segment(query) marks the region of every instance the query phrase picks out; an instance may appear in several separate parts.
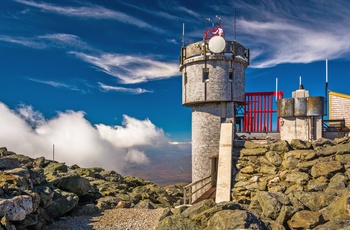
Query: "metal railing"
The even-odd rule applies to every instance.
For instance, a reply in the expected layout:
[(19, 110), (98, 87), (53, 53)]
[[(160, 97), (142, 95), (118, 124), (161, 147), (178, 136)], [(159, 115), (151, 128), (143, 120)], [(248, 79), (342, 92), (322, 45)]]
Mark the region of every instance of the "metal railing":
[(335, 120), (323, 120), (322, 127), (323, 131), (326, 132), (335, 132), (344, 131), (347, 127), (345, 125), (345, 119), (339, 119)]
[(212, 187), (211, 175), (195, 182), (193, 182), (185, 186), (184, 187), (184, 204), (191, 204), (194, 202), (201, 196), (206, 192)]

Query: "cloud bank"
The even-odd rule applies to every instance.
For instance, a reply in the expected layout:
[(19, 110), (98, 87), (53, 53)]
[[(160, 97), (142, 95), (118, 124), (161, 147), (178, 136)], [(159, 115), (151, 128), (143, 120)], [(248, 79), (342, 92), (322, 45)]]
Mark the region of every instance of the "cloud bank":
[(129, 163), (138, 164), (147, 164), (152, 163), (146, 155), (161, 149), (164, 154), (180, 151), (181, 145), (174, 145), (169, 142), (163, 130), (157, 127), (148, 119), (144, 120), (140, 120), (124, 115), (122, 125), (118, 126), (111, 126), (103, 124), (93, 125), (84, 118), (84, 113), (80, 111), (77, 112), (73, 111), (59, 112), (56, 117), (48, 120), (39, 112), (34, 110), (31, 106), (21, 105), (15, 110), (11, 110), (4, 104), (0, 102), (0, 146), (5, 146), (8, 150), (13, 151), (19, 154), (24, 154), (34, 158), (42, 156), (48, 159), (53, 159), (53, 144), (55, 149), (55, 160), (61, 162), (65, 162), (69, 165), (77, 164), (82, 167), (100, 167), (117, 171), (123, 174), (123, 170)]

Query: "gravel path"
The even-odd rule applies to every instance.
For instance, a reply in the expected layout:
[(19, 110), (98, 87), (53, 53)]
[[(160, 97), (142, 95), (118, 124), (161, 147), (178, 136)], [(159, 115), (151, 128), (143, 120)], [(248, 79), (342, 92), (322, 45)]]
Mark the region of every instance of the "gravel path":
[(113, 209), (104, 211), (101, 216), (91, 216), (69, 217), (64, 217), (50, 225), (46, 226), (45, 229), (66, 230), (88, 230), (86, 229), (109, 230), (119, 229), (126, 230), (151, 230), (155, 229), (159, 221), (160, 216), (163, 214), (164, 210), (162, 207), (157, 209)]

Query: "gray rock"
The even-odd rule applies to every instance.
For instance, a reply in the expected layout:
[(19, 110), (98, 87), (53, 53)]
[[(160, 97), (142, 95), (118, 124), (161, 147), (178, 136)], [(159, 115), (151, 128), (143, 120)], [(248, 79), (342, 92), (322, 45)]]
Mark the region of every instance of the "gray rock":
[(325, 176), (326, 178), (330, 178), (337, 173), (342, 171), (344, 170), (343, 166), (340, 162), (336, 161), (332, 161), (328, 162), (320, 162), (315, 164), (311, 169), (311, 175), (315, 178), (322, 176)]
[(55, 189), (54, 192), (54, 196), (51, 203), (46, 207), (46, 211), (49, 216), (54, 219), (56, 219), (72, 210), (78, 203), (79, 198), (78, 197), (78, 196), (73, 193), (69, 193), (61, 190), (59, 189)]
[(116, 207), (117, 208), (130, 208), (132, 204), (130, 201), (119, 201)]
[(343, 164), (348, 164), (346, 163), (350, 162), (350, 154), (344, 154), (340, 155), (336, 155), (335, 157), (335, 160), (338, 161)]
[(77, 174), (75, 175), (73, 174), (72, 176), (64, 177), (57, 186), (59, 188), (65, 191), (74, 193), (79, 196), (82, 196), (87, 195), (93, 192), (93, 187), (92, 187), (87, 179), (83, 177), (81, 177)]
[(240, 152), (241, 156), (260, 156), (264, 155), (267, 151), (267, 149), (265, 148), (256, 148), (254, 149), (242, 149)]
[(308, 191), (315, 192), (319, 191), (323, 191), (327, 188), (328, 184), (328, 179), (326, 177), (322, 176), (315, 179), (309, 181), (307, 185), (307, 187)]
[(69, 215), (72, 216), (83, 216), (92, 215), (96, 214), (100, 212), (100, 210), (96, 205), (92, 204), (86, 204), (84, 205), (78, 205), (73, 208), (70, 212)]
[(312, 147), (311, 143), (307, 141), (303, 141), (299, 139), (294, 139), (290, 142), (290, 146), (294, 149), (311, 149)]
[(287, 182), (290, 182), (295, 184), (304, 185), (309, 181), (309, 175), (305, 173), (297, 171), (291, 171), (291, 172), (287, 174), (286, 179)]
[(329, 183), (328, 188), (333, 189), (337, 189), (339, 190), (344, 189), (346, 188), (348, 179), (347, 178), (344, 174), (340, 173), (337, 173), (336, 175), (331, 178)]
[(282, 206), (281, 210), (278, 217), (276, 218), (276, 222), (283, 226), (287, 226), (287, 221), (298, 211), (299, 211), (296, 207), (292, 206)]
[(320, 138), (313, 142), (314, 146), (321, 146), (328, 145), (333, 146), (331, 145), (336, 145), (336, 142), (332, 140), (321, 137), (322, 138)]
[(32, 160), (30, 157), (20, 154), (10, 154), (12, 155), (5, 156), (4, 159), (17, 159), (20, 163), (21, 165), (25, 165), (32, 162), (33, 158)]
[(106, 209), (111, 209), (115, 208), (118, 204), (120, 200), (119, 198), (112, 196), (106, 196), (98, 199), (97, 202), (96, 207), (101, 211), (108, 210)]
[(244, 144), (244, 148), (247, 149), (254, 149), (261, 148), (265, 148), (266, 144), (264, 144), (257, 142), (246, 141)]
[(320, 213), (307, 210), (301, 210), (303, 211), (296, 212), (293, 216), (288, 222), (288, 225), (292, 230), (297, 229), (312, 229), (316, 227), (318, 225), (322, 223), (321, 215)]
[(33, 206), (32, 197), (27, 195), (20, 195), (22, 196), (18, 196), (8, 199), (4, 199), (0, 198), (0, 217), (6, 216), (10, 221), (20, 221), (25, 219), (26, 215), (30, 214), (33, 210)]
[(191, 219), (186, 218), (181, 215), (171, 215), (161, 220), (156, 228), (156, 230), (177, 230), (181, 229), (186, 230), (197, 230), (199, 229), (196, 222), (189, 220)]
[(315, 230), (345, 230), (349, 230), (350, 222), (350, 220), (331, 220), (324, 224), (318, 226), (313, 229)]
[(151, 201), (147, 199), (143, 200), (142, 200), (137, 204), (136, 204), (134, 208), (143, 209), (155, 209), (156, 207), (156, 205)]
[[(252, 200), (256, 200), (259, 204), (262, 211), (262, 213), (265, 217), (270, 218), (274, 220), (278, 217), (280, 211), (282, 206), (281, 202), (278, 200), (275, 194), (268, 192), (259, 191)], [(255, 204), (257, 203), (252, 201), (250, 208), (255, 209), (252, 205), (257, 205)]]
[(294, 192), (293, 195), (306, 207), (310, 210), (313, 211), (318, 211), (327, 206), (335, 199), (335, 196), (333, 194), (321, 192)]
[(266, 156), (267, 160), (273, 164), (275, 166), (280, 166), (282, 164), (282, 160), (281, 156), (276, 152), (278, 151), (270, 151), (268, 152), (267, 152), (265, 156)]
[(228, 230), (243, 229), (267, 229), (264, 223), (257, 217), (253, 214), (249, 212), (242, 210), (224, 210), (216, 213), (209, 219), (208, 224), (206, 230), (220, 230), (224, 229)]
[(288, 142), (284, 140), (279, 141), (274, 143), (271, 143), (269, 146), (269, 150), (272, 151), (276, 151), (280, 153), (283, 152), (281, 153), (286, 152), (288, 152), (291, 148)]
[(20, 163), (18, 159), (14, 158), (0, 158), (0, 170), (6, 170), (11, 169), (18, 168), (20, 167)]
[(342, 196), (336, 201), (329, 206), (329, 214), (327, 218), (327, 219), (332, 220), (347, 220), (349, 219), (350, 207), (350, 191), (348, 190), (346, 190)]
[(204, 200), (198, 203), (197, 203), (183, 211), (182, 214), (185, 217), (191, 218), (194, 214), (195, 215), (199, 214), (207, 209), (208, 209), (215, 206), (216, 205), (214, 201), (210, 199), (206, 200)]

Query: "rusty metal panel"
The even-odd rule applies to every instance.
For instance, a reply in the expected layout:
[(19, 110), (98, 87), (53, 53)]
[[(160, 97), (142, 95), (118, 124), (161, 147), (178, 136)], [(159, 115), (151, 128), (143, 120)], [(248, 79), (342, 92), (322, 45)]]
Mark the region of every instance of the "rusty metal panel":
[(294, 113), (294, 102), (293, 98), (284, 98), (279, 100), (278, 101), (278, 109), (277, 113), (278, 117), (293, 117)]
[(307, 100), (307, 116), (323, 116), (324, 114), (324, 97), (308, 97)]
[(307, 102), (306, 98), (294, 98), (294, 116), (298, 117), (299, 116), (305, 116), (306, 118), (307, 114)]

